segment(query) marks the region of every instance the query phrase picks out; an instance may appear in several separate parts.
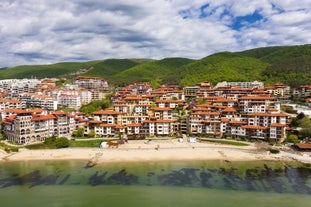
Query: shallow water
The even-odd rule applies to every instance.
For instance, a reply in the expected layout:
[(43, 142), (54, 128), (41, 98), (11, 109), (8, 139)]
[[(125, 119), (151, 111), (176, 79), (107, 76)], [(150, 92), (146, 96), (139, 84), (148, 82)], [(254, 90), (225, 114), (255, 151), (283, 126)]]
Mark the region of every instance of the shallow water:
[(303, 165), (298, 163), (268, 162), (228, 162), (224, 161), (176, 162), (125, 163), (95, 165), (91, 168), (86, 167), (86, 162), (80, 161), (27, 161), (23, 162), (16, 162), (0, 163), (0, 199), (3, 206), (64, 206), (145, 206), (234, 206), (270, 206), (274, 205), (285, 206), (300, 206), (311, 202), (311, 166)]

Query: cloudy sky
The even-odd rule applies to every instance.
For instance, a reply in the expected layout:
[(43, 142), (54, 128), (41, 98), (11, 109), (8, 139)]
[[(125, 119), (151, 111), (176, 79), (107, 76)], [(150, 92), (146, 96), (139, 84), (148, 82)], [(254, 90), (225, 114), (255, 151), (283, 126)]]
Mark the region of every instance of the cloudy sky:
[(112, 58), (153, 58), (160, 59), (166, 57), (186, 57), (198, 59), (216, 52), (225, 51), (238, 51), (258, 47), (281, 45), (298, 45), (311, 43), (311, 0), (305, 0), (153, 0), (33, 0), (0, 0), (0, 67), (28, 64), (44, 64), (68, 61), (81, 61)]

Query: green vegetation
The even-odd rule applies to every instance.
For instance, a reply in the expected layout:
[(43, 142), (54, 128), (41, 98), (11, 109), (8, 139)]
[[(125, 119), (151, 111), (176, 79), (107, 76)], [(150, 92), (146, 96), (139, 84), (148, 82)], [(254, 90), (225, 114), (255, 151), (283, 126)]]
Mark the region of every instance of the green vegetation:
[(301, 128), (295, 133), (297, 134), (299, 139), (303, 139), (307, 137), (311, 137), (311, 119), (303, 113), (299, 113), (296, 117), (291, 118), (291, 126), (294, 127)]
[(297, 109), (296, 111), (292, 106), (288, 106), (282, 105), (281, 108), (281, 110), (287, 113), (297, 114), (295, 113), (297, 113)]
[(19, 66), (0, 71), (0, 79), (22, 78), (35, 78), (56, 77), (60, 77), (74, 71), (84, 68), (90, 67), (99, 61), (90, 61), (88, 62), (72, 62), (60, 63), (48, 65), (31, 65)]
[(258, 80), (262, 79), (261, 74), (269, 64), (261, 61), (254, 58), (248, 57), (244, 57), (233, 53), (225, 52), (209, 56), (200, 60), (194, 62), (181, 68), (178, 72), (183, 76), (180, 82), (183, 85), (194, 85), (199, 82), (208, 81), (214, 84), (223, 81), (251, 81)]
[(290, 134), (287, 138), (287, 140), (286, 141), (290, 143), (299, 143), (300, 141), (298, 138), (298, 136), (294, 134)]
[[(0, 79), (19, 78), (28, 78), (35, 77), (39, 78), (50, 77), (63, 77), (67, 75), (71, 72), (77, 71), (82, 68), (93, 68), (82, 75), (102, 77), (108, 80), (109, 84), (115, 86), (123, 86), (134, 83), (150, 82), (154, 88), (162, 84), (170, 84), (193, 85), (199, 82), (208, 81), (214, 84), (221, 81), (252, 81), (257, 80), (262, 81), (269, 85), (276, 83), (284, 83), (293, 86), (311, 83), (311, 45), (301, 45), (299, 46), (290, 46), (258, 48), (239, 52), (225, 52), (214, 54), (198, 60), (193, 60), (185, 58), (166, 58), (161, 60), (141, 59), (115, 59), (99, 60), (86, 62), (60, 63), (48, 65), (21, 66), (0, 70)], [(64, 84), (60, 81), (57, 85)]]
[(70, 140), (69, 143), (69, 147), (99, 147), (101, 142), (105, 141), (103, 140), (86, 140), (88, 139), (81, 141), (74, 140)]
[(242, 142), (235, 141), (231, 140), (213, 139), (205, 138), (201, 138), (202, 141), (206, 141), (216, 143), (226, 144), (230, 145), (239, 146), (249, 146), (249, 144)]
[(108, 99), (104, 100), (97, 100), (93, 101), (90, 103), (86, 105), (83, 105), (80, 109), (80, 110), (78, 111), (83, 112), (89, 115), (96, 111), (97, 111), (111, 107), (110, 106), (110, 100)]
[(272, 147), (269, 151), (271, 152), (269, 153), (276, 154), (280, 152), (278, 149), (274, 149)]
[(176, 74), (175, 71), (176, 69), (182, 67), (180, 66), (186, 65), (194, 61), (189, 59), (183, 58), (167, 58), (158, 61), (154, 60), (146, 63), (141, 64), (129, 69), (119, 73), (112, 77), (111, 78), (111, 82), (115, 85), (124, 86), (132, 83), (139, 82), (150, 82), (155, 87), (159, 86), (166, 77), (172, 74)]
[[(93, 65), (93, 69), (84, 74), (84, 75), (88, 76), (97, 77), (95, 76), (108, 78), (123, 71), (133, 67), (140, 64), (140, 63), (145, 62), (143, 61), (141, 62), (137, 60), (125, 59), (108, 59), (106, 60), (105, 60)], [(145, 61), (148, 62), (146, 59)]]
[(78, 129), (73, 131), (72, 136), (72, 137), (79, 138), (84, 138), (84, 132), (85, 132), (84, 128), (81, 127), (79, 128)]
[(69, 147), (69, 140), (65, 137), (60, 137), (58, 138), (54, 136), (46, 138), (45, 137), (44, 143), (42, 143), (50, 148), (65, 148)]
[(20, 147), (17, 147), (4, 144), (6, 143), (0, 142), (0, 148), (6, 151), (7, 152), (17, 152)]

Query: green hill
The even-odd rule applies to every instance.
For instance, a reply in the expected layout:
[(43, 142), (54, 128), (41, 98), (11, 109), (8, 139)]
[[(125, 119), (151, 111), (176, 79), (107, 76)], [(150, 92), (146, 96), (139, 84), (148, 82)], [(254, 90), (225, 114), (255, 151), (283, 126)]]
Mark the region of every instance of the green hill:
[(194, 61), (190, 59), (184, 58), (167, 58), (160, 60), (155, 60), (145, 63), (136, 66), (127, 70), (121, 72), (110, 78), (110, 82), (115, 85), (123, 86), (131, 83), (140, 82), (151, 82), (155, 86), (159, 86), (162, 82), (162, 80), (166, 78), (169, 74), (174, 73), (174, 71), (184, 65), (186, 65)]
[(212, 55), (185, 66), (180, 69), (180, 73), (183, 76), (180, 81), (182, 85), (194, 85), (199, 82), (208, 81), (214, 84), (221, 81), (250, 81), (257, 80), (261, 79), (261, 74), (269, 64), (254, 58), (242, 56), (238, 54), (228, 52), (225, 52)]
[(267, 62), (271, 64), (280, 63), (278, 62), (284, 61), (290, 58), (293, 58), (303, 56), (310, 56), (311, 54), (311, 47), (310, 43), (305, 45), (291, 46), (277, 46), (273, 47), (257, 48), (236, 53), (242, 55), (251, 57), (259, 59), (262, 61)]
[(95, 77), (93, 76), (105, 77), (106, 79), (109, 78), (114, 75), (128, 69), (143, 63), (153, 61), (149, 59), (108, 59), (103, 61), (102, 61), (93, 65), (93, 69), (83, 75)]
[(123, 86), (132, 83), (147, 82), (151, 82), (153, 86), (158, 86), (161, 84), (170, 84), (193, 85), (199, 82), (208, 81), (214, 84), (221, 81), (251, 81), (256, 80), (263, 81), (267, 84), (280, 83), (286, 83), (295, 86), (302, 84), (311, 84), (311, 45), (301, 45), (297, 46), (280, 46), (259, 48), (238, 52), (224, 52), (211, 55), (198, 60), (193, 60), (185, 58), (166, 58), (161, 60), (143, 59), (114, 59), (100, 60), (85, 62), (76, 62), (60, 63), (48, 65), (37, 65), (21, 66), (0, 70), (0, 79), (21, 78), (26, 78), (35, 77), (39, 78), (50, 77), (62, 77), (66, 76), (71, 72), (77, 71), (83, 68), (92, 68), (92, 70), (80, 75), (102, 77), (108, 80), (109, 84), (116, 86)]
[(42, 78), (49, 77), (47, 78), (55, 77), (59, 77), (67, 74), (74, 71), (84, 68), (91, 67), (99, 61), (91, 61), (87, 62), (67, 62), (54, 64), (46, 65), (29, 65), (19, 66), (2, 70), (0, 72), (0, 79), (26, 78), (36, 77), (37, 78)]

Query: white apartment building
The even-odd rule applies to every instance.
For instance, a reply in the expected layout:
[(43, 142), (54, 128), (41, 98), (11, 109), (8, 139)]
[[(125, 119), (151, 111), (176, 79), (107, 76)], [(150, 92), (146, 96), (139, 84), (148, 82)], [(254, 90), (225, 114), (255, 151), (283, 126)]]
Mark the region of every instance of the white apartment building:
[(24, 101), (7, 99), (0, 99), (0, 110), (9, 109), (24, 109), (26, 107), (26, 103)]
[(34, 91), (37, 87), (41, 85), (41, 81), (36, 79), (8, 79), (4, 80), (0, 80), (0, 91), (3, 92), (9, 92), (11, 97), (16, 97), (21, 93), (34, 92)]

